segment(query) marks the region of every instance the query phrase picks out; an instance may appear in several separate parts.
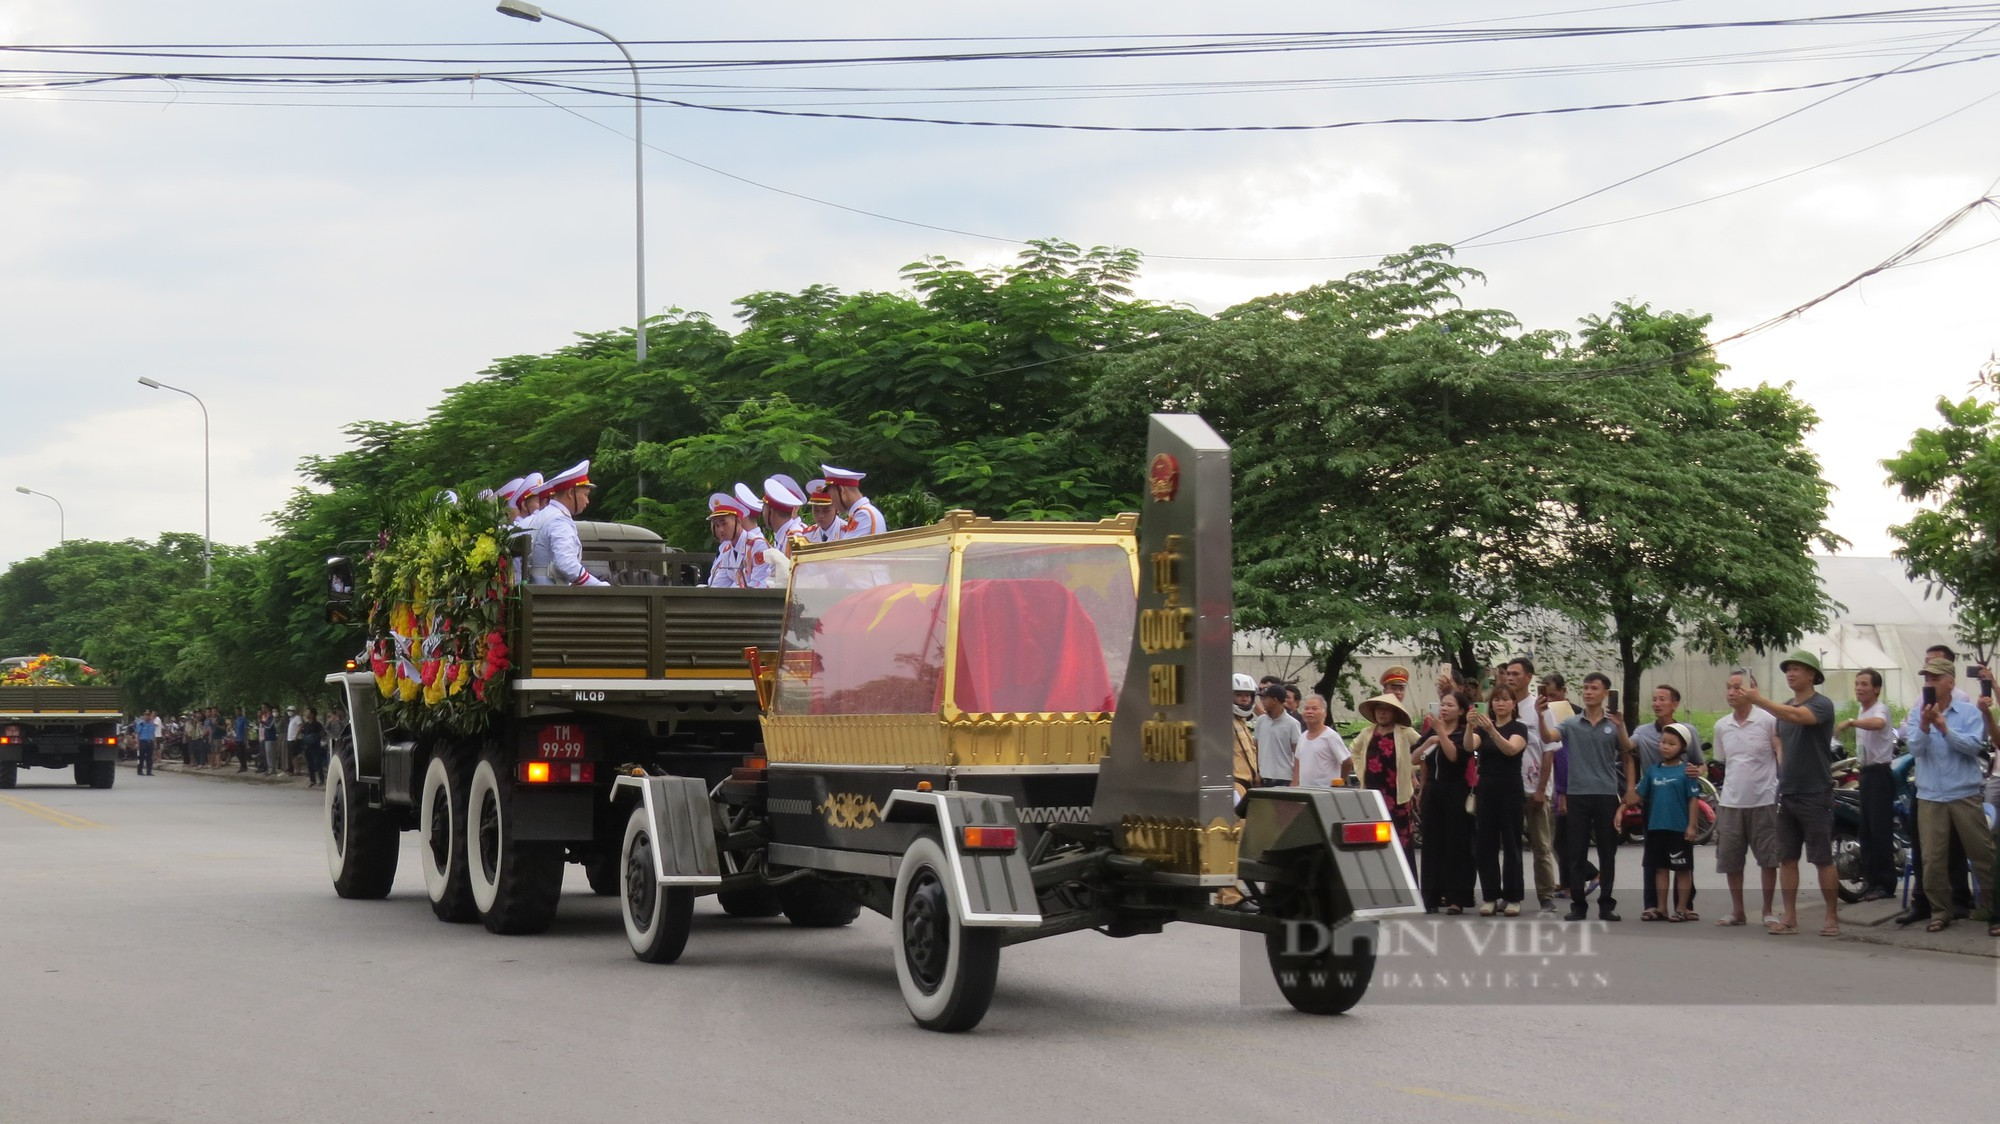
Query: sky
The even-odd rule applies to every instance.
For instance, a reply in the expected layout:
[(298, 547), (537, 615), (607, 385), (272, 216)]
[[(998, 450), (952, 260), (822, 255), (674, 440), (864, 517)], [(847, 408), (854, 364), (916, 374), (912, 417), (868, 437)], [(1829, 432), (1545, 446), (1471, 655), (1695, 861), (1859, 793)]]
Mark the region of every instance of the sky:
[[(1027, 237), (1133, 247), (1148, 255), (1138, 294), (1207, 311), (1342, 275), (1416, 243), (1446, 242), (1487, 278), (1465, 300), (1559, 329), (1623, 300), (1714, 316), (1713, 337), (1730, 335), (1825, 293), (1896, 253), (2000, 179), (2000, 56), (2000, 7), (1962, 4), (1925, 23), (1873, 21), (1533, 38), (1474, 33), (1797, 18), (1802, 5), (1755, 1), (1207, 4), (744, 3), (701, 7), (618, 0), (567, 0), (557, 11), (633, 42), (649, 96), (712, 106), (1064, 125), (1238, 127), (1488, 115), (1805, 86), (1907, 68), (1872, 81), (1651, 106), (1458, 123), (1406, 123), (1295, 131), (1126, 132), (1014, 128), (754, 114), (655, 104), (645, 111), (648, 310), (695, 309), (730, 324), (736, 297), (815, 284), (894, 291), (901, 267), (933, 253), (978, 266), (1008, 261)], [(69, 538), (136, 539), (203, 530), (203, 414), (190, 397), (137, 384), (142, 375), (198, 395), (208, 411), (213, 537), (251, 544), (299, 482), (298, 461), (344, 448), (343, 426), (358, 419), (416, 419), (499, 357), (549, 352), (581, 333), (631, 325), (634, 306), (630, 74), (609, 42), (557, 23), (508, 20), (484, 2), (274, 4), (242, 0), (0, 0), (0, 567), (58, 542), (57, 499)], [(1912, 509), (1885, 485), (1880, 464), (1934, 419), (1938, 396), (1963, 397), (2000, 342), (2000, 209), (1969, 215), (1908, 266), (1869, 278), (1789, 323), (1719, 349), (1730, 384), (1788, 383), (1823, 419), (1812, 441), (1836, 490), (1829, 524), (1858, 554), (1883, 555)], [(1270, 36), (1400, 29), (1407, 35), (1287, 40), (1287, 50), (1051, 58), (1050, 50), (1273, 41)], [(453, 80), (384, 86), (211, 83), (198, 75), (294, 75), (417, 74)], [(162, 76), (49, 89), (54, 73)], [(274, 60), (273, 55), (398, 57), (421, 62)], [(510, 85), (526, 69), (575, 89)], [(68, 54), (22, 48), (84, 45), (127, 53)], [(1032, 59), (907, 58), (1036, 51)], [(1815, 16), (1887, 10), (1849, 1)]]

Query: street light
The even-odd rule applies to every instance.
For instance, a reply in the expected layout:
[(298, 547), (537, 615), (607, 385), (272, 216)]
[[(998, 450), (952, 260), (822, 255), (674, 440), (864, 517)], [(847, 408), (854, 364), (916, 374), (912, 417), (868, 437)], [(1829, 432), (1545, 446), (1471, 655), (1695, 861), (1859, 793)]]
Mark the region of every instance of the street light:
[(620, 40), (600, 28), (550, 12), (524, 0), (500, 0), (496, 10), (511, 17), (534, 22), (547, 18), (602, 36), (618, 48), (631, 68), (634, 92), (633, 104), (634, 120), (636, 308), (635, 328), (637, 365), (643, 369), (647, 355), (645, 279), (645, 242), (643, 164), (643, 103), (639, 70), (630, 52)]
[(138, 378), (138, 383), (149, 388), (169, 390), (186, 395), (196, 401), (202, 412), (204, 425), (204, 582), (208, 581), (212, 575), (212, 546), (210, 512), (210, 458), (209, 417), (205, 404), (200, 397), (185, 389), (173, 386), (143, 376)]
[(66, 543), (66, 514), (60, 501), (51, 495), (31, 489), (25, 486), (17, 486), (15, 490), (20, 493), (27, 495), (38, 495), (49, 499), (57, 505), (59, 513), (59, 543)]

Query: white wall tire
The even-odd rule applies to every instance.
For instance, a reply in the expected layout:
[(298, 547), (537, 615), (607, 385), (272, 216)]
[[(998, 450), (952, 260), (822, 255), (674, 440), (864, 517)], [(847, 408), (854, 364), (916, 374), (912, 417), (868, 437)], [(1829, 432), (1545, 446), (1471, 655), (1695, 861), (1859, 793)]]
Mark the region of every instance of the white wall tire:
[(387, 896), (393, 885), (399, 854), (399, 831), (382, 811), (367, 807), (365, 794), (354, 783), (353, 749), (349, 746), (339, 746), (330, 756), (323, 805), (323, 821), (329, 869), (337, 895), (346, 899), (379, 899)]
[(893, 921), (897, 944), (895, 960), (899, 987), (911, 1015), (922, 1028), (944, 1032), (961, 1032), (977, 1026), (989, 1008), (996, 983), (1000, 948), (998, 928), (965, 928), (958, 919), (962, 905), (952, 870), (939, 843), (926, 835), (914, 841), (901, 859), (894, 891)]
[(620, 853), (620, 887), (621, 915), (630, 946), (636, 958), (648, 963), (662, 964), (675, 962), (683, 952), (690, 933), (694, 894), (690, 888), (658, 885), (652, 857), (653, 842), (651, 825), (643, 804), (634, 807), (626, 825)]
[(452, 763), (456, 755), (451, 747), (440, 747), (431, 756), (424, 775), (419, 802), (419, 850), (425, 886), (434, 914), (441, 920), (456, 923), (470, 922), (479, 916), (467, 878), (463, 827), (466, 789)]
[(472, 899), (487, 930), (499, 934), (541, 933), (552, 921), (559, 901), (565, 856), (560, 844), (516, 840), (508, 808), (512, 780), (504, 777), (498, 753), (490, 750), (482, 754), (472, 771), (466, 806), (464, 849)]

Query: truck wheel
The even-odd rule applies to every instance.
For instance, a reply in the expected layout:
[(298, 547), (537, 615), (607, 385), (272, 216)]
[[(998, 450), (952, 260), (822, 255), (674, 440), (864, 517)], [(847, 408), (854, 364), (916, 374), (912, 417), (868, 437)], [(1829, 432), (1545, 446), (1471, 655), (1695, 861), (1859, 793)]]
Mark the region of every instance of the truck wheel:
[(17, 763), (0, 763), (0, 789), (7, 789), (16, 787), (18, 767)]
[(87, 786), (94, 783), (94, 763), (85, 761), (73, 764), (73, 782), (78, 786)]
[(431, 756), (424, 775), (419, 804), (419, 849), (425, 886), (435, 915), (441, 920), (456, 923), (469, 922), (478, 918), (478, 910), (472, 898), (467, 869), (464, 824), (469, 779), (464, 768), (466, 754), (452, 746), (439, 746)]
[(893, 922), (898, 938), (896, 965), (899, 987), (913, 1019), (925, 1029), (956, 1033), (975, 1027), (987, 1012), (995, 989), (1000, 950), (1000, 931), (992, 928), (964, 928), (959, 919), (959, 901), (952, 872), (940, 844), (929, 837), (921, 837), (910, 845), (901, 862), (894, 890)]
[(93, 762), (90, 782), (90, 787), (101, 789), (111, 789), (115, 783), (117, 767), (115, 762)]
[(354, 751), (345, 745), (331, 755), (325, 789), (324, 818), (329, 869), (337, 895), (345, 899), (378, 899), (386, 897), (392, 888), (399, 858), (399, 829), (382, 810), (368, 808), (365, 795), (356, 785)]
[(483, 752), (473, 772), (469, 794), (466, 837), (467, 871), (480, 918), (490, 932), (502, 934), (529, 934), (544, 931), (553, 919), (560, 896), (565, 854), (560, 844), (545, 842), (522, 842), (513, 836), (513, 823), (506, 811), (512, 785), (496, 751)]
[(784, 909), (780, 898), (773, 888), (761, 885), (749, 887), (720, 890), (717, 895), (719, 906), (730, 916), (748, 918), (765, 918), (777, 916)]
[(829, 928), (849, 925), (857, 918), (861, 907), (859, 902), (843, 894), (825, 882), (814, 879), (803, 879), (776, 887), (777, 897), (786, 916), (794, 926), (804, 928)]
[(648, 963), (662, 964), (675, 962), (684, 950), (691, 928), (694, 895), (690, 887), (660, 886), (654, 869), (652, 829), (644, 806), (637, 806), (628, 819), (621, 849), (621, 914), (630, 947), (637, 958)]
[(623, 890), (622, 869), (619, 853), (605, 853), (590, 857), (582, 863), (588, 884), (596, 896), (611, 896), (619, 893)]
[(1357, 1004), (1370, 985), (1375, 959), (1375, 928), (1336, 924), (1332, 907), (1332, 888), (1323, 865), (1314, 866), (1304, 885), (1270, 887), (1270, 912), (1291, 923), (1265, 933), (1267, 958), (1273, 977), (1286, 1001), (1300, 1012), (1323, 1015), (1341, 1014)]

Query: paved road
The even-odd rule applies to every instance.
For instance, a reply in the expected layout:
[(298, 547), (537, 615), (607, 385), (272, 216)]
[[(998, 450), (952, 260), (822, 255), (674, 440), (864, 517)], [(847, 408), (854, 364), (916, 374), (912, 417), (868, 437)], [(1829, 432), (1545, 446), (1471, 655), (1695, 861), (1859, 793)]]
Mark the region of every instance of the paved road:
[[(327, 886), (315, 792), (126, 770), (111, 792), (33, 783), (58, 774), (32, 770), (0, 798), (0, 1121), (253, 1121), (665, 1119), (1047, 1121), (1475, 1119), (1973, 1119), (1989, 1110), (1996, 1017), (1995, 960), (1694, 926), (1621, 924), (1597, 942), (1589, 969), (1615, 980), (1614, 995), (1658, 995), (1642, 982), (1682, 977), (1687, 1001), (1530, 1007), (1492, 1001), (1437, 1007), (1397, 1000), (1381, 987), (1351, 1016), (1322, 1020), (1241, 1002), (1236, 935), (1190, 927), (1118, 942), (1085, 933), (1007, 950), (995, 1008), (977, 1032), (949, 1037), (916, 1030), (896, 996), (886, 923), (872, 916), (833, 934), (796, 932), (782, 922), (740, 922), (703, 907), (688, 953), (678, 966), (643, 966), (628, 954), (613, 901), (590, 897), (576, 868), (552, 933), (506, 939), (430, 917), (409, 835), (395, 894), (383, 903), (340, 902)], [(1876, 998), (1941, 991), (1959, 1004), (1884, 1006)], [(1445, 943), (1476, 929), (1450, 922)]]

